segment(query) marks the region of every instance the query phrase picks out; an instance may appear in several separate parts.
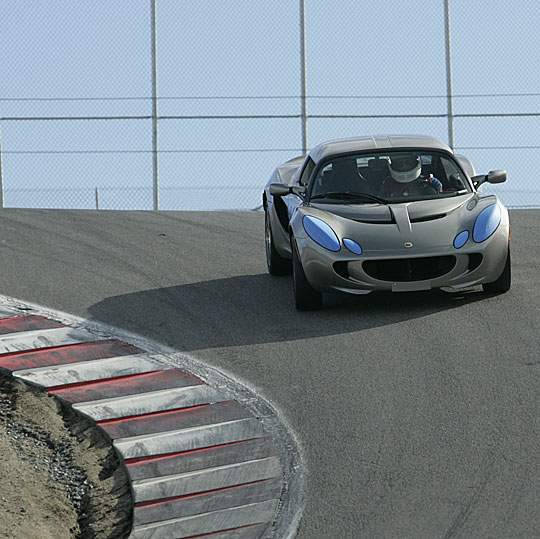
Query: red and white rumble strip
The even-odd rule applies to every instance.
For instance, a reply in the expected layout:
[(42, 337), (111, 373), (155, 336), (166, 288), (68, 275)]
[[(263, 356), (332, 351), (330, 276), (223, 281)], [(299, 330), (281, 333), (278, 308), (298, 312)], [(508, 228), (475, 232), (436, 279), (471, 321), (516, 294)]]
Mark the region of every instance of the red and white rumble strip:
[(210, 537), (214, 539), (251, 539), (269, 536), (282, 494), (283, 473), (278, 450), (272, 438), (263, 430), (261, 422), (249, 409), (188, 371), (170, 364), (164, 356), (147, 352), (139, 347), (115, 338), (108, 338), (83, 328), (72, 327), (48, 317), (21, 313), (12, 308), (0, 305), (0, 370), (26, 382), (43, 388), (50, 394), (70, 404), (75, 411), (93, 420), (108, 436), (126, 467), (131, 484), (134, 503), (134, 517), (131, 539)]

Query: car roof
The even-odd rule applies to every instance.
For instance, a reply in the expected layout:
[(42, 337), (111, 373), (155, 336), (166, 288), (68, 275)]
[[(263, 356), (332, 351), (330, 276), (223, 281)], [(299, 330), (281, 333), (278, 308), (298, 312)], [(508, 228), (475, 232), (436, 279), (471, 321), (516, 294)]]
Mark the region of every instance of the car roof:
[(338, 155), (369, 150), (402, 149), (419, 149), (440, 150), (452, 153), (451, 148), (439, 140), (429, 136), (417, 135), (378, 135), (376, 136), (367, 136), (334, 140), (321, 143), (312, 149), (309, 153), (312, 160), (316, 163), (328, 157)]

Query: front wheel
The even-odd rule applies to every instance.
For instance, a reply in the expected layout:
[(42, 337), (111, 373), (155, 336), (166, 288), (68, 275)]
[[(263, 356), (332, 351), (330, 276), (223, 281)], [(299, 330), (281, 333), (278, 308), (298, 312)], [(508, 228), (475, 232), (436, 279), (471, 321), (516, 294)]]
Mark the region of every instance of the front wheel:
[(483, 289), (485, 292), (499, 294), (507, 292), (511, 286), (511, 263), (510, 250), (508, 250), (506, 262), (503, 270), (501, 274), (496, 281), (489, 283), (483, 284)]
[(298, 310), (312, 310), (321, 308), (322, 304), (322, 293), (317, 291), (310, 285), (306, 277), (299, 257), (294, 238), (291, 238), (293, 277), (293, 288), (295, 300), (295, 305)]

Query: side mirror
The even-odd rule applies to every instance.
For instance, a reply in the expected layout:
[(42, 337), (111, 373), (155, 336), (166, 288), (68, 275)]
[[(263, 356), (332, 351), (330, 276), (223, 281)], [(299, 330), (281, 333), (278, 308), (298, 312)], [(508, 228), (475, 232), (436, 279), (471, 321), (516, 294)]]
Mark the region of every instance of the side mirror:
[(272, 196), (276, 196), (280, 197), (285, 196), (291, 193), (291, 189), (290, 186), (280, 183), (272, 183), (269, 187), (269, 191)]
[(486, 178), (487, 182), (494, 184), (506, 182), (507, 176), (506, 170), (495, 170), (489, 172)]
[(269, 191), (272, 196), (282, 197), (292, 193), (297, 195), (303, 197), (306, 191), (306, 186), (290, 186), (280, 183), (272, 183), (269, 187)]
[(495, 170), (490, 172), (486, 175), (478, 175), (473, 177), (472, 180), (476, 189), (481, 185), (486, 182), (494, 184), (501, 183), (505, 182), (507, 178), (507, 174), (505, 170)]

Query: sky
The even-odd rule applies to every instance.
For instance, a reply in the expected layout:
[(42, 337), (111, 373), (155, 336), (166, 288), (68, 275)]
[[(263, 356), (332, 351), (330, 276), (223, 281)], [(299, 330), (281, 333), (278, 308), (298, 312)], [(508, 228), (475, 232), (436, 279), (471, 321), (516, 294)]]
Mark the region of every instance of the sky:
[[(0, 116), (2, 172), (6, 207), (95, 208), (97, 187), (100, 209), (152, 209), (152, 152), (151, 0), (0, 0)], [(300, 118), (178, 119), (170, 116), (297, 116), (301, 113), (299, 0), (256, 2), (249, 0), (156, 0), (157, 18), (160, 210), (250, 209), (259, 206), (262, 189), (276, 165), (300, 153), (302, 136)], [(307, 109), (308, 115), (443, 115), (447, 112), (444, 16), (444, 0), (380, 1), (376, 2), (305, 0), (306, 14)], [(540, 6), (532, 0), (514, 2), (450, 0), (454, 114), (504, 114), (499, 117), (455, 117), (454, 122), (455, 150), (471, 158), (479, 174), (496, 168), (508, 170), (507, 184), (489, 187), (510, 207), (540, 206), (540, 193), (530, 167), (539, 161), (540, 93), (540, 47), (537, 36)], [(447, 118), (309, 118), (308, 122), (308, 148), (332, 138), (389, 133), (427, 134), (448, 142)], [(74, 118), (100, 117), (94, 120), (36, 118)]]

